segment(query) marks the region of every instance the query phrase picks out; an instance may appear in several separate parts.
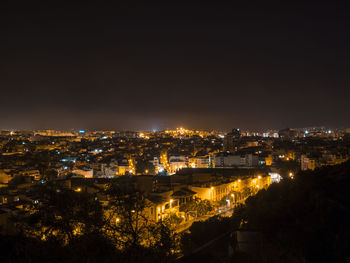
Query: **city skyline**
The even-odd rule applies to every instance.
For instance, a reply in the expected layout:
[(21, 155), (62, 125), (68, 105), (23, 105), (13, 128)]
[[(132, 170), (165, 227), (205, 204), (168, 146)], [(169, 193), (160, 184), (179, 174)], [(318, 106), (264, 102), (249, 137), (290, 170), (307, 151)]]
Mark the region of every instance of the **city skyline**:
[(236, 130), (240, 131), (248, 136), (263, 136), (267, 134), (271, 134), (268, 136), (273, 136), (273, 134), (278, 134), (278, 132), (291, 130), (292, 131), (297, 131), (306, 135), (313, 132), (319, 132), (327, 134), (340, 133), (349, 133), (350, 128), (344, 127), (315, 126), (299, 127), (286, 127), (279, 129), (268, 128), (266, 129), (250, 129), (234, 127), (229, 128), (225, 129), (216, 129), (212, 128), (204, 129), (198, 129), (181, 126), (177, 127), (156, 128), (148, 129), (116, 129), (80, 128), (69, 128), (65, 129), (43, 128), (32, 129), (18, 128), (12, 128), (0, 129), (3, 134), (12, 134), (16, 132), (28, 132), (32, 133), (39, 132), (52, 132), (57, 133), (58, 136), (61, 133), (83, 134), (90, 133), (96, 133), (100, 132), (105, 133), (118, 133), (129, 132), (141, 134), (146, 133), (151, 133), (176, 132), (206, 132), (217, 134), (228, 134)]
[(103, 1), (19, 1), (1, 1), (0, 16), (0, 99), (0, 232), (1, 262), (161, 262), (165, 263), (226, 262), (254, 263), (269, 262), (297, 263), (302, 262), (350, 262), (350, 109), (349, 105), (350, 89), (350, 4), (338, 1), (294, 3), (258, 1)]

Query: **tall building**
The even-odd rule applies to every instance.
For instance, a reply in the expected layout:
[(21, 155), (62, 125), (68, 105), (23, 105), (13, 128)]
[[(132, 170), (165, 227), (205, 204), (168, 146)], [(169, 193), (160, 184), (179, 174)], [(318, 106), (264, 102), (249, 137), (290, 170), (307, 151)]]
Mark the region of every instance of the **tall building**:
[(224, 137), (223, 148), (224, 151), (235, 152), (237, 149), (237, 144), (241, 136), (240, 129), (236, 129), (236, 128), (234, 129)]

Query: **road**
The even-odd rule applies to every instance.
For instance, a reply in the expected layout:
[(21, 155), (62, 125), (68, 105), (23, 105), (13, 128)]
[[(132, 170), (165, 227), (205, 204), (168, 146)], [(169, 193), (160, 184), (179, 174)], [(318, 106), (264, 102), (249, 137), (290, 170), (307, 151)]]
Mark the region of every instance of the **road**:
[(232, 214), (234, 209), (232, 206), (231, 208), (225, 209), (222, 208), (220, 213), (218, 212), (214, 214), (211, 214), (199, 217), (194, 219), (195, 220), (190, 220), (184, 223), (179, 225), (175, 230), (178, 233), (180, 233), (188, 229), (194, 222), (203, 221), (204, 221), (212, 217), (219, 215), (225, 217), (230, 217)]

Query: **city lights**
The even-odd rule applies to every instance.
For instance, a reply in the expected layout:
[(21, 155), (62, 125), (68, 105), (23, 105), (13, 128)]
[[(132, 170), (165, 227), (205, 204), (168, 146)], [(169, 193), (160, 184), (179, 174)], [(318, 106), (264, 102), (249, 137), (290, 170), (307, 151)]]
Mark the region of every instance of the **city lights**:
[[(127, 195), (137, 193), (147, 205), (143, 208), (136, 206), (130, 206), (122, 216), (118, 210), (118, 217), (112, 217), (118, 227), (129, 221), (123, 219), (128, 217), (132, 219), (143, 218), (156, 223), (175, 219), (171, 225), (176, 229), (188, 229), (195, 220), (203, 220), (211, 216), (231, 216), (236, 206), (244, 203), (251, 196), (263, 189), (268, 189), (271, 184), (280, 182), (282, 178), (279, 172), (284, 171), (281, 162), (287, 164), (300, 162), (300, 170), (314, 169), (323, 165), (338, 164), (346, 161), (348, 156), (326, 154), (324, 159), (316, 160), (313, 155), (296, 150), (301, 142), (295, 140), (294, 148), (283, 150), (273, 148), (270, 140), (275, 140), (273, 136), (264, 136), (257, 134), (259, 140), (250, 137), (245, 139), (236, 129), (222, 137), (218, 132), (204, 132), (179, 128), (175, 130), (159, 131), (155, 134), (151, 132), (126, 132), (131, 137), (113, 138), (113, 134), (102, 130), (96, 135), (89, 132), (84, 132), (84, 145), (76, 144), (82, 137), (80, 132), (70, 137), (59, 137), (60, 132), (52, 131), (38, 132), (46, 139), (40, 144), (23, 138), (19, 132), (14, 132), (11, 138), (7, 135), (2, 140), (11, 140), (16, 154), (21, 153), (22, 162), (24, 153), (41, 154), (43, 149), (48, 150), (50, 155), (47, 165), (52, 167), (52, 179), (43, 177), (37, 169), (19, 171), (22, 176), (33, 175), (34, 180), (31, 185), (38, 183), (44, 186), (53, 182), (61, 182), (64, 187), (56, 186), (55, 193), (63, 194), (68, 189), (85, 195), (94, 194), (94, 201), (103, 204), (104, 213), (109, 214), (113, 212), (108, 207), (113, 196), (105, 192), (113, 182), (121, 189), (126, 187), (130, 191)], [(198, 203), (185, 212), (180, 210), (181, 206), (186, 207), (186, 203), (194, 201)], [(287, 178), (294, 179), (297, 170), (297, 166), (293, 169), (286, 172)], [(204, 201), (209, 202), (201, 208), (195, 206)], [(251, 154), (239, 150), (252, 148)], [(5, 170), (0, 176), (1, 181), (7, 175)], [(7, 152), (3, 152), (4, 159), (11, 155)], [(306, 138), (305, 144), (300, 145), (300, 149), (304, 149), (307, 144)], [(201, 212), (211, 206), (213, 211)], [(99, 193), (107, 198), (96, 198)], [(78, 227), (75, 236), (82, 231)], [(37, 199), (33, 204), (40, 207)], [(321, 134), (328, 134), (328, 129)], [(335, 135), (332, 131), (332, 141)], [(273, 172), (267, 173), (267, 168)], [(40, 205), (46, 204), (40, 200)]]
[(0, 170), (0, 240), (3, 250), (0, 262), (192, 262), (350, 262), (350, 109), (349, 105), (350, 89), (349, 59), (350, 53), (350, 1), (314, 1), (307, 3), (233, 1), (160, 1), (110, 1), (93, 3), (68, 1), (49, 1), (37, 6), (31, 1), (3, 1), (1, 7), (1, 62), (0, 85), (1, 89)]
[[(109, 217), (112, 212), (109, 207), (113, 195), (105, 192), (109, 187), (110, 183), (116, 183), (118, 188), (126, 188), (131, 191), (125, 196), (135, 193), (139, 194), (141, 199), (148, 205), (128, 207), (122, 216), (118, 210), (118, 217), (112, 217), (117, 228), (121, 227), (127, 222), (142, 218), (157, 223), (176, 220), (170, 224), (177, 231), (188, 229), (195, 220), (204, 220), (211, 216), (231, 216), (236, 206), (243, 204), (250, 196), (255, 195), (262, 189), (268, 189), (271, 184), (281, 182), (282, 176), (278, 173), (285, 168), (279, 163), (297, 162), (300, 155), (300, 170), (314, 169), (322, 164), (338, 164), (346, 161), (348, 157), (324, 155), (328, 158), (316, 160), (312, 155), (297, 151), (298, 144), (293, 148), (286, 150), (275, 149), (271, 146), (267, 150), (261, 149), (256, 150), (255, 147), (265, 145), (270, 140), (274, 140), (273, 136), (263, 136), (258, 140), (251, 142), (249, 137), (248, 144), (242, 140), (237, 140), (237, 130), (223, 138), (217, 134), (179, 128), (174, 131), (157, 131), (157, 135), (150, 132), (130, 133), (130, 138), (106, 140), (113, 137), (113, 133), (101, 132), (89, 140), (90, 132), (84, 132), (84, 147), (76, 145), (76, 140), (82, 137), (80, 133), (70, 139), (57, 137), (51, 138), (52, 134), (60, 134), (53, 131), (48, 131), (45, 141), (45, 147), (19, 137), (14, 133), (10, 140), (17, 139), (16, 151), (26, 148), (33, 149), (33, 154), (41, 153), (42, 149), (49, 149), (52, 156), (49, 160), (59, 160), (51, 166), (58, 168), (52, 173), (53, 179), (58, 178), (64, 187), (55, 189), (56, 193), (63, 194), (68, 189), (84, 195), (94, 194), (94, 201), (103, 204), (103, 210)], [(22, 175), (32, 174), (38, 183), (57, 182), (48, 178), (43, 179), (39, 171), (34, 169), (30, 171), (23, 170)], [(192, 202), (196, 199), (196, 205), (192, 205), (189, 211), (181, 211), (180, 207), (186, 207), (186, 203)], [(294, 179), (297, 168), (286, 172), (287, 178)], [(253, 147), (252, 153), (241, 152), (238, 150)], [(204, 201), (209, 202), (199, 209), (199, 204)], [(74, 235), (81, 233), (81, 228), (76, 228)], [(107, 198), (96, 198), (99, 193)], [(33, 205), (39, 206), (39, 201), (35, 200)], [(275, 172), (266, 173), (267, 168)], [(211, 211), (205, 211), (209, 207), (213, 207)], [(74, 149), (68, 152), (67, 147)], [(233, 148), (229, 143), (235, 143)], [(299, 149), (305, 149), (303, 144)], [(40, 206), (46, 202), (40, 201)], [(7, 156), (5, 151), (3, 158)]]

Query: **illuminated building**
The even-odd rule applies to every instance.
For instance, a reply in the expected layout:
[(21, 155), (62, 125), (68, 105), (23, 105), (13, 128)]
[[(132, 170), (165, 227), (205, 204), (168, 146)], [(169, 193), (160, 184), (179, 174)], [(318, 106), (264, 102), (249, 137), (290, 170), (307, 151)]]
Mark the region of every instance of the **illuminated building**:
[(218, 167), (226, 167), (241, 166), (245, 166), (250, 167), (259, 165), (258, 164), (258, 156), (253, 154), (235, 154), (219, 153), (219, 154), (215, 156), (215, 166)]
[(301, 158), (301, 169), (302, 171), (309, 170), (315, 170), (316, 168), (316, 160), (312, 158), (307, 157), (306, 155), (302, 155)]
[(265, 158), (265, 165), (267, 166), (271, 166), (273, 161), (272, 154), (270, 154), (266, 157)]
[(72, 173), (76, 174), (85, 178), (93, 178), (93, 169), (82, 167), (78, 168), (77, 168), (72, 171)]
[(174, 173), (179, 170), (183, 168), (187, 167), (188, 162), (188, 158), (184, 156), (170, 156), (169, 159), (169, 166), (171, 175), (173, 173)]

